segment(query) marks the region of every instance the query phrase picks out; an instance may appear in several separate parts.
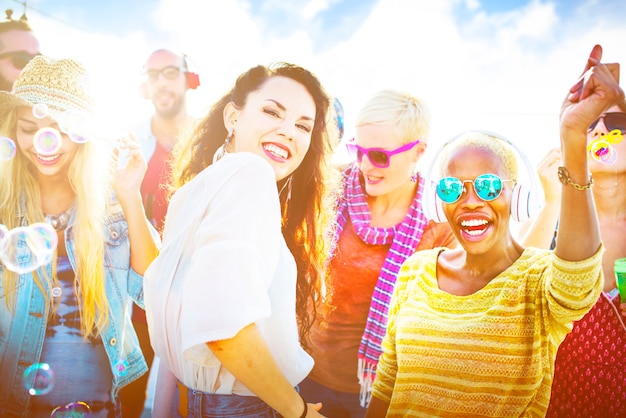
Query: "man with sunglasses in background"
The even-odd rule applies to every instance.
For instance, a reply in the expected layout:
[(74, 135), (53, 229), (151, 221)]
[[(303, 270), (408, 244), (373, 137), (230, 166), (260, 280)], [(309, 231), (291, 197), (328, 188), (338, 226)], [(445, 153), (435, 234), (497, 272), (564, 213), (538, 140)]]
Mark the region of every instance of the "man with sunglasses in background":
[(161, 233), (167, 206), (166, 197), (162, 184), (169, 176), (169, 168), (165, 163), (170, 152), (178, 140), (182, 128), (192, 121), (187, 111), (186, 94), (189, 89), (196, 89), (199, 85), (198, 75), (188, 71), (186, 57), (165, 49), (160, 49), (153, 52), (145, 63), (142, 70), (142, 82), (140, 86), (140, 97), (151, 101), (154, 111), (150, 118), (142, 122), (134, 132), (141, 145), (142, 151), (148, 164), (148, 169), (141, 189), (148, 218)]
[(6, 21), (0, 23), (0, 91), (11, 91), (14, 82), (28, 62), (34, 57), (39, 54), (39, 43), (27, 21), (25, 14), (18, 20), (12, 20), (12, 9), (6, 9)]
[[(139, 124), (133, 132), (139, 142), (148, 166), (141, 188), (142, 195), (147, 217), (161, 234), (168, 204), (167, 192), (171, 168), (168, 162), (172, 150), (177, 142), (184, 127), (193, 120), (187, 111), (186, 94), (189, 89), (196, 89), (199, 85), (199, 76), (189, 71), (185, 56), (166, 49), (158, 49), (150, 54), (142, 69), (142, 81), (140, 87), (141, 98), (151, 101), (154, 111), (150, 117)], [(149, 372), (121, 390), (122, 410), (124, 417), (139, 418), (143, 411), (146, 400), (149, 377)], [(150, 343), (144, 309), (134, 306), (132, 318), (143, 353), (150, 368), (155, 357)]]

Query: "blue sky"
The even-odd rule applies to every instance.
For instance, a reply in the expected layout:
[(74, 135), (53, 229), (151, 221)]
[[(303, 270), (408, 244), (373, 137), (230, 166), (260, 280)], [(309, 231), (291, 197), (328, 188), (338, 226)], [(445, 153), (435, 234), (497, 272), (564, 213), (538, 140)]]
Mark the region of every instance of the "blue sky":
[[(295, 5), (303, 5), (308, 1), (297, 1), (247, 0), (239, 3), (246, 4), (255, 21), (273, 36), (288, 37), (304, 26), (313, 37), (318, 48), (331, 47), (334, 42), (349, 39), (372, 11), (377, 0), (335, 0), (317, 2), (327, 4), (311, 22), (296, 18), (291, 13)], [(140, 28), (153, 35), (156, 40), (166, 41), (169, 35), (160, 29), (151, 12), (155, 10), (158, 0), (117, 0), (97, 1), (75, 0), (31, 0), (27, 2), (29, 13), (39, 13), (87, 32), (96, 33), (116, 33), (122, 35), (136, 30)], [(470, 15), (478, 12), (493, 15), (501, 14), (520, 9), (533, 1), (527, 0), (504, 0), (462, 1), (446, 0), (454, 5), (456, 18), (461, 22)], [(582, 5), (596, 3), (604, 18), (624, 17), (626, 6), (622, 0), (591, 1), (587, 0), (555, 0), (547, 3), (554, 4), (557, 15), (565, 17)], [(23, 0), (4, 0), (7, 8), (13, 8), (18, 15), (23, 11)], [(188, 13), (194, 13), (194, 8), (189, 8)], [(203, 0), (207, 1), (220, 2), (217, 0)], [(412, 0), (418, 2), (425, 0)]]
[[(626, 62), (626, 6), (624, 0), (306, 0), (247, 0), (29, 0), (27, 14), (40, 39), (43, 52), (53, 56), (78, 58), (91, 68), (102, 97), (103, 110), (117, 125), (126, 126), (150, 113), (150, 105), (138, 99), (137, 88), (140, 67), (150, 51), (164, 46), (186, 53), (202, 80), (202, 87), (188, 94), (189, 107), (193, 114), (200, 114), (229, 87), (239, 73), (254, 65), (279, 60), (295, 62), (310, 69), (318, 75), (329, 92), (339, 98), (345, 108), (346, 136), (352, 135), (351, 121), (370, 95), (381, 88), (394, 88), (408, 91), (422, 98), (430, 105), (433, 117), (430, 142), (440, 142), (465, 129), (478, 128), (499, 132), (515, 141), (537, 162), (549, 146), (558, 146), (558, 111), (562, 97), (578, 75), (594, 43), (604, 45), (606, 62)], [(22, 1), (0, 0), (3, 9), (12, 8), (18, 17), (23, 11)]]

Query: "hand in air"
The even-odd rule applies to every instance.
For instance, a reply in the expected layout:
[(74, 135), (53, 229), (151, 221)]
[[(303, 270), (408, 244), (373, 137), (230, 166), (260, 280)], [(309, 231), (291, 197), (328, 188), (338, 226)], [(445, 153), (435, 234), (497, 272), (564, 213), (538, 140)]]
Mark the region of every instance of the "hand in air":
[(131, 197), (140, 192), (140, 187), (147, 169), (147, 164), (143, 156), (138, 142), (133, 134), (129, 133), (119, 139), (113, 151), (112, 164), (112, 185), (120, 200), (126, 197)]
[(552, 148), (547, 153), (539, 164), (537, 171), (543, 190), (546, 204), (560, 204), (561, 196), (562, 185), (558, 179), (557, 172), (558, 167), (562, 165), (561, 156), (561, 152), (559, 148)]
[[(624, 93), (615, 79), (609, 66), (601, 63), (602, 49), (601, 45), (595, 45), (587, 61), (582, 74), (571, 88), (561, 107), (560, 120), (562, 134), (567, 131), (579, 133), (586, 132), (589, 125), (607, 108), (624, 98)], [(572, 137), (583, 142), (586, 147), (586, 138), (579, 135)]]

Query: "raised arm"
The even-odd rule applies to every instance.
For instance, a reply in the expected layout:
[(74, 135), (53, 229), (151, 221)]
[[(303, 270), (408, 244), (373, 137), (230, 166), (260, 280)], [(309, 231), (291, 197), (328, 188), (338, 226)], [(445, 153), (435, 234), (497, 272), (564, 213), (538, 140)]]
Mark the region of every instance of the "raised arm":
[(610, 72), (608, 67), (600, 62), (602, 55), (602, 48), (597, 44), (592, 51), (582, 74), (570, 90), (562, 105), (560, 117), (560, 131), (562, 155), (562, 168), (559, 168), (559, 177), (563, 184), (556, 250), (556, 255), (565, 260), (573, 261), (586, 259), (598, 251), (600, 244), (600, 231), (591, 188), (592, 181), (587, 162), (587, 128), (605, 109), (624, 98), (624, 93)]
[(132, 267), (138, 274), (143, 275), (158, 253), (158, 239), (145, 215), (143, 203), (140, 191), (140, 186), (147, 168), (147, 164), (141, 153), (138, 143), (133, 137), (121, 141), (121, 148), (128, 150), (128, 162), (122, 167), (117, 167), (119, 149), (115, 149), (113, 161), (114, 166), (113, 186), (121, 205), (128, 224), (128, 229), (130, 244), (130, 262)]
[(558, 166), (561, 166), (561, 152), (559, 148), (554, 148), (549, 150), (540, 163), (537, 171), (544, 194), (544, 205), (536, 216), (532, 220), (525, 223), (520, 230), (521, 243), (526, 247), (534, 247), (548, 249), (550, 248), (553, 240), (559, 216), (561, 197), (561, 184), (556, 175)]

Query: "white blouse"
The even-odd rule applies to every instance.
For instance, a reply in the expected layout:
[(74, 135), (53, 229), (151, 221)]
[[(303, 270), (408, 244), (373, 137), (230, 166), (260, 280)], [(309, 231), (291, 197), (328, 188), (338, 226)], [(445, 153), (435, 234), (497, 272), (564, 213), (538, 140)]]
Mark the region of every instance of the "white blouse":
[(186, 387), (205, 392), (221, 394), (254, 395), (222, 366), (205, 343), (231, 338), (247, 325), (256, 323), (283, 375), (295, 386), (305, 378), (313, 367), (313, 360), (299, 344), (295, 305), (297, 271), (295, 261), (282, 236), (280, 208), (274, 171), (267, 161), (251, 153), (240, 152), (227, 155), (201, 172), (173, 195), (166, 218), (161, 251), (144, 275), (145, 306), (151, 341), (156, 355)]

